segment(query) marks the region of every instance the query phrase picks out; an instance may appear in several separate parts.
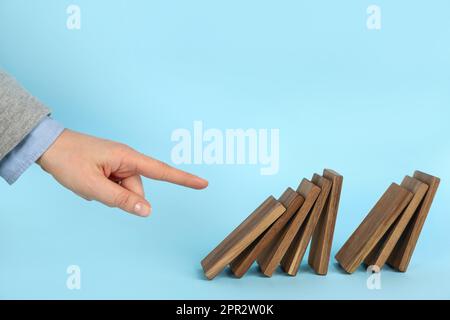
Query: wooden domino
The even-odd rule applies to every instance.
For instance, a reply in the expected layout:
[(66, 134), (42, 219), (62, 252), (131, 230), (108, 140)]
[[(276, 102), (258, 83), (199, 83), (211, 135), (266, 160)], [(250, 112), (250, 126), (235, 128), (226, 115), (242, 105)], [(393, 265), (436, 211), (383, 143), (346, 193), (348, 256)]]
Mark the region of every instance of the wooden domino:
[(343, 269), (349, 273), (353, 273), (379, 241), (412, 199), (412, 193), (393, 182), (363, 221), (339, 251), (335, 257)]
[(273, 241), (272, 244), (265, 249), (257, 261), (263, 274), (270, 277), (276, 269), (303, 222), (313, 206), (321, 190), (321, 189), (311, 182), (304, 178), (296, 191), (305, 199), (302, 205), (285, 227)]
[(405, 229), (424, 197), (428, 189), (428, 185), (412, 177), (406, 176), (400, 185), (409, 191), (413, 194), (413, 198), (406, 208), (394, 224), (372, 251), (363, 262), (368, 266), (376, 266), (381, 269), (386, 262)]
[[(279, 265), (288, 274), (292, 276), (297, 274), (309, 244), (311, 243), (308, 259), (308, 263), (317, 275), (327, 275), (335, 227), (340, 201), (343, 182), (343, 176), (333, 170), (325, 169), (322, 176), (314, 174), (311, 180), (303, 179), (296, 191), (288, 187), (278, 200), (270, 196), (214, 249), (201, 262), (205, 275), (209, 279), (213, 279), (228, 265), (235, 276), (240, 278), (247, 272), (256, 260), (263, 275), (271, 277)], [(348, 273), (353, 273), (362, 263), (381, 268), (387, 263), (399, 271), (406, 271), (425, 221), (440, 183), (440, 179), (417, 170), (412, 177), (406, 176), (400, 185), (392, 183), (379, 199), (361, 223), (344, 244), (335, 256), (341, 267)]]
[(327, 275), (333, 239), (336, 219), (339, 207), (341, 193), (343, 182), (343, 176), (332, 170), (326, 168), (323, 172), (323, 177), (331, 181), (332, 184), (329, 196), (325, 205), (324, 210), (319, 219), (319, 221), (314, 231), (311, 242), (308, 263), (315, 272), (320, 275)]
[(331, 188), (331, 182), (327, 179), (315, 173), (311, 181), (322, 190), (321, 191), (310, 213), (297, 233), (281, 262), (281, 266), (286, 273), (292, 276), (296, 275), (313, 233), (322, 212)]
[(202, 260), (201, 264), (203, 268), (205, 275), (208, 279), (212, 279), (216, 276), (254, 241), (274, 222), (285, 212), (286, 208), (273, 197), (271, 196), (261, 205), (246, 219), (230, 234), (211, 252)]
[(431, 175), (418, 171), (416, 171), (413, 176), (416, 179), (428, 185), (428, 190), (420, 205), (417, 209), (400, 238), (387, 262), (391, 266), (399, 271), (404, 272), (407, 270), (409, 264), (417, 242), (422, 229), (440, 183), (440, 179)]
[(305, 200), (302, 196), (289, 187), (281, 196), (278, 200), (287, 210), (256, 240), (236, 258), (231, 262), (230, 267), (234, 275), (239, 278), (243, 276), (246, 273), (253, 263), (266, 247), (270, 245), (273, 240), (285, 226), (292, 217), (298, 210)]

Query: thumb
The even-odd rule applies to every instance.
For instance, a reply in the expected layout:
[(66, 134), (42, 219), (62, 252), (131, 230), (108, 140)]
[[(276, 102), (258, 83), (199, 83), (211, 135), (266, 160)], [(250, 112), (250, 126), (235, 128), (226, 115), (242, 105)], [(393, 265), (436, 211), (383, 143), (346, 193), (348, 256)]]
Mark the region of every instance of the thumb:
[(133, 214), (144, 217), (148, 216), (151, 211), (151, 206), (149, 202), (139, 195), (102, 176), (101, 175), (96, 183), (96, 187), (92, 196), (93, 199), (103, 203), (111, 207), (116, 207)]

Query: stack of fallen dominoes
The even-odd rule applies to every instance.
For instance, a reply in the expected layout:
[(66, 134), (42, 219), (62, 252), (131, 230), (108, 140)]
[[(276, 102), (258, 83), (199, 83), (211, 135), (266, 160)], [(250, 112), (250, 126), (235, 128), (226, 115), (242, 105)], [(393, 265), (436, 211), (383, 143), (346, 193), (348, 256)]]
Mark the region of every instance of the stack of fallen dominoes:
[(288, 274), (294, 276), (296, 275), (309, 243), (311, 244), (308, 262), (317, 274), (323, 275), (327, 273), (335, 224), (343, 181), (343, 176), (331, 170), (325, 169), (322, 176), (315, 173), (311, 181), (303, 179), (296, 191), (290, 188), (285, 191), (278, 200), (271, 196), (265, 201), (244, 221), (213, 250), (201, 263), (207, 278), (212, 279), (217, 275), (229, 264), (235, 277), (242, 277), (256, 260), (259, 265), (261, 272), (265, 275), (270, 277), (279, 265)]
[(406, 176), (400, 185), (393, 183), (382, 196), (367, 216), (336, 255), (336, 259), (345, 271), (352, 273), (363, 263), (368, 266), (375, 266), (381, 269), (386, 263), (395, 269), (402, 272), (406, 271), (421, 231), (439, 185), (440, 179), (417, 170), (412, 177)]

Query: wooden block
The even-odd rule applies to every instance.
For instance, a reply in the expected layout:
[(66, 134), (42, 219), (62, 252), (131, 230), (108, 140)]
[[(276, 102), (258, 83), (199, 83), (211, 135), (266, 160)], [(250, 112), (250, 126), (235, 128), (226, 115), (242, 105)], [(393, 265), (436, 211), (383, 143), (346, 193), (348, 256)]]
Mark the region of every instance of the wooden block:
[(274, 239), (298, 210), (304, 201), (303, 197), (291, 188), (288, 188), (278, 200), (286, 209), (286, 210), (266, 231), (235, 259), (234, 259), (230, 265), (232, 271), (235, 276), (239, 278), (243, 276), (248, 270), (256, 259), (262, 253), (264, 249), (268, 247)]
[(303, 222), (313, 206), (320, 192), (320, 188), (315, 185), (306, 179), (303, 179), (296, 191), (305, 199), (299, 210), (295, 214), (281, 232), (276, 236), (271, 245), (266, 248), (257, 260), (257, 261), (263, 274), (270, 277), (276, 269)]
[(282, 260), (281, 265), (284, 271), (291, 276), (295, 276), (297, 273), (302, 260), (315, 228), (322, 212), (331, 188), (331, 181), (315, 173), (311, 181), (322, 190), (321, 191), (310, 213), (297, 233), (288, 250)]
[(316, 273), (320, 275), (327, 275), (332, 245), (335, 226), (339, 205), (343, 181), (343, 176), (332, 170), (325, 169), (323, 173), (323, 177), (331, 181), (332, 184), (329, 196), (324, 207), (324, 211), (321, 215), (312, 237), (308, 261), (309, 264)]
[(388, 260), (388, 264), (399, 271), (404, 272), (407, 270), (409, 264), (417, 242), (436, 193), (440, 183), (440, 179), (425, 173), (418, 171), (416, 171), (413, 176), (416, 179), (428, 185), (428, 190), (422, 202), (417, 209), (400, 238), (391, 255)]
[(285, 212), (286, 208), (272, 196), (271, 196), (262, 204), (230, 234), (211, 252), (202, 260), (201, 264), (205, 274), (208, 279), (212, 279), (216, 276), (256, 239), (276, 220)]
[(339, 251), (335, 257), (345, 271), (349, 273), (353, 273), (383, 236), (412, 199), (412, 193), (397, 184), (393, 182), (363, 221)]
[(413, 198), (401, 215), (397, 219), (397, 220), (364, 261), (367, 266), (376, 266), (381, 269), (384, 265), (389, 257), (403, 232), (422, 201), (428, 189), (428, 185), (412, 177), (406, 176), (400, 185), (413, 194)]

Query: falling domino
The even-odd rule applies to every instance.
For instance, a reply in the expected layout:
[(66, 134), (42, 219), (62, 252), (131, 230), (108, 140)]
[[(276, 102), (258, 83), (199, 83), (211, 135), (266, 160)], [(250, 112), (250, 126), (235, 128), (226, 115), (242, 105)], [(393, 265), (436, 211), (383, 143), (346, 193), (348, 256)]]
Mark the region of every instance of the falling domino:
[(344, 270), (349, 273), (353, 273), (363, 261), (383, 236), (412, 199), (412, 193), (395, 183), (392, 183), (374, 207), (336, 255), (336, 259)]
[(315, 173), (311, 181), (321, 189), (321, 191), (315, 203), (313, 208), (292, 242), (288, 250), (282, 260), (281, 265), (284, 271), (291, 276), (295, 276), (297, 273), (302, 260), (322, 212), (331, 188), (331, 182), (327, 179)]
[(236, 258), (230, 265), (231, 270), (236, 277), (240, 278), (246, 273), (253, 263), (262, 252), (268, 246), (284, 227), (294, 214), (298, 211), (299, 207), (303, 204), (304, 200), (302, 196), (289, 187), (278, 200), (286, 209), (286, 210), (277, 221), (272, 224), (267, 231), (266, 231)]
[(267, 248), (257, 260), (262, 273), (270, 278), (282, 259), (303, 222), (313, 206), (320, 192), (320, 188), (306, 179), (303, 179), (296, 191), (305, 199), (301, 207), (284, 229), (274, 240), (272, 245)]
[(216, 276), (254, 241), (275, 221), (285, 212), (285, 207), (272, 196), (271, 196), (262, 204), (229, 235), (211, 252), (202, 260), (201, 264), (205, 274), (208, 279), (212, 279)]
[(367, 266), (376, 266), (380, 269), (383, 267), (393, 250), (399, 239), (425, 195), (428, 189), (427, 185), (416, 179), (408, 176), (406, 176), (400, 185), (412, 193), (413, 193), (413, 197), (411, 201), (392, 227), (364, 261)]
[(434, 198), (440, 183), (440, 179), (431, 175), (418, 171), (416, 171), (413, 176), (416, 179), (428, 185), (428, 190), (422, 202), (407, 226), (395, 248), (388, 260), (388, 264), (399, 271), (406, 272), (420, 234), (432, 204)]
[(327, 201), (312, 237), (308, 262), (312, 269), (319, 275), (327, 275), (330, 257), (333, 240), (335, 225), (338, 212), (343, 181), (343, 176), (333, 170), (325, 169), (323, 173), (323, 177), (331, 181), (332, 185)]

